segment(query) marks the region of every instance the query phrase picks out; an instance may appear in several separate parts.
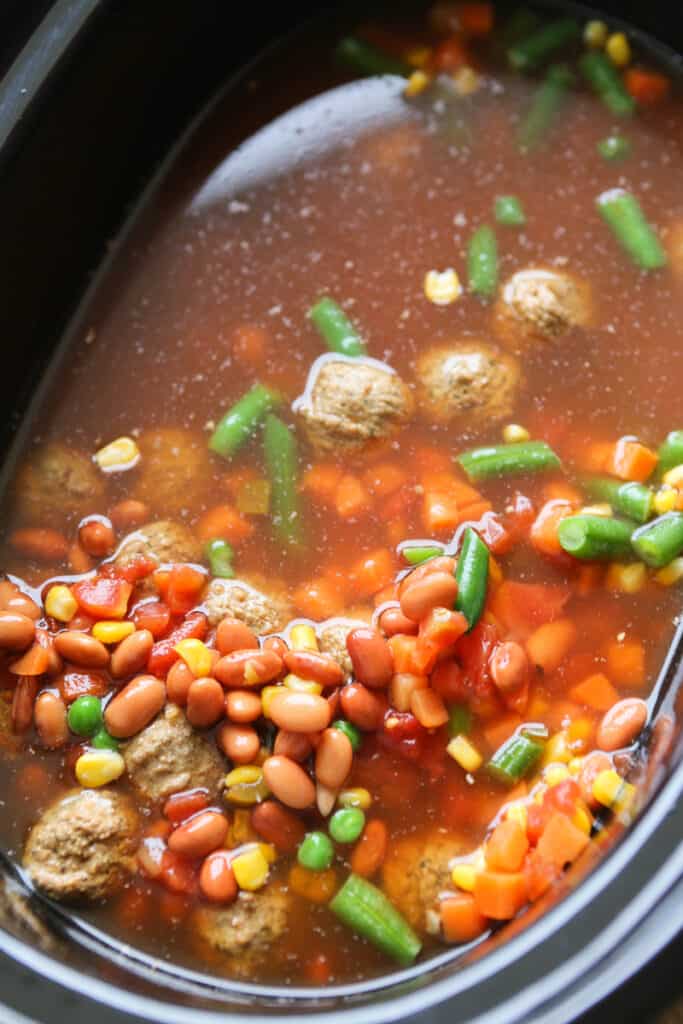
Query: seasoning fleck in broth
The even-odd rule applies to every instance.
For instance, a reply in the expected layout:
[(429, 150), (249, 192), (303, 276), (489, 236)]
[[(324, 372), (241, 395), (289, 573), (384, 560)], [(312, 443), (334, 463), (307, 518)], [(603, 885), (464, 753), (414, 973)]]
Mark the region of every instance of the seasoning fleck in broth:
[(274, 55), (250, 86), (251, 109), (284, 115), (234, 149), (235, 95), (221, 101), (181, 154), (90, 301), (82, 331), (38, 410), (4, 501), (0, 611), (3, 841), (44, 894), (67, 902), (111, 934), (175, 963), (242, 980), (315, 985), (368, 978), (481, 938), (559, 886), (567, 867), (589, 856), (600, 828), (629, 824), (645, 797), (632, 773), (649, 715), (647, 700), (673, 631), (683, 567), (683, 437), (673, 382), (683, 374), (683, 213), (679, 184), (682, 108), (668, 74), (608, 27), (565, 20), (523, 25), (483, 4), (445, 4), (410, 25), (357, 25), (357, 35), (328, 41), (305, 86), (278, 92), (292, 54)]

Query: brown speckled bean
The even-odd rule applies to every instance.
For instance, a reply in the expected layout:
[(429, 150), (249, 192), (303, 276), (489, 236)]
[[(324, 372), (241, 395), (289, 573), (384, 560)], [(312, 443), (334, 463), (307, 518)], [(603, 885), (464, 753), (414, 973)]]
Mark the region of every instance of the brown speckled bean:
[(195, 815), (182, 824), (172, 832), (168, 839), (168, 848), (185, 857), (193, 859), (203, 857), (222, 846), (228, 831), (228, 820), (220, 811), (208, 810)]
[(641, 731), (646, 722), (648, 714), (647, 704), (639, 698), (627, 698), (617, 702), (604, 715), (597, 729), (596, 736), (597, 745), (602, 749), (608, 751), (614, 751), (627, 746), (632, 743)]
[(581, 791), (582, 798), (589, 807), (595, 810), (599, 805), (592, 794), (593, 783), (601, 772), (612, 768), (612, 763), (607, 754), (600, 751), (593, 751), (585, 757), (577, 780)]
[(350, 631), (347, 637), (346, 644), (353, 666), (354, 673), (358, 681), (371, 688), (376, 689), (388, 686), (394, 672), (393, 656), (390, 647), (384, 637), (375, 628), (363, 626)]
[(262, 701), (259, 693), (245, 690), (231, 690), (225, 696), (225, 702), (226, 714), (231, 721), (240, 724), (248, 724), (258, 719), (262, 714)]
[(43, 691), (36, 699), (34, 710), (34, 721), (43, 746), (49, 749), (57, 749), (65, 745), (69, 737), (69, 730), (67, 720), (67, 711), (64, 702), (58, 694), (47, 691)]
[(110, 670), (112, 675), (117, 679), (140, 671), (146, 664), (154, 642), (153, 634), (145, 628), (134, 632), (122, 640), (117, 646), (111, 655)]
[(316, 682), (325, 687), (333, 687), (341, 685), (344, 680), (344, 672), (334, 659), (327, 655), (305, 650), (290, 650), (285, 653), (284, 662), (288, 670), (303, 679)]
[(260, 747), (259, 737), (255, 729), (248, 725), (236, 725), (232, 723), (223, 722), (217, 731), (216, 738), (219, 746), (229, 759), (238, 765), (253, 763), (258, 755)]
[(152, 720), (165, 704), (166, 698), (166, 688), (162, 681), (151, 675), (141, 675), (136, 677), (121, 690), (109, 703), (104, 713), (105, 724), (111, 735), (117, 738), (128, 738), (139, 732)]
[(280, 729), (276, 737), (273, 750), (275, 754), (282, 755), (300, 763), (304, 762), (310, 755), (313, 748), (309, 738), (306, 734), (292, 732)]
[(35, 623), (29, 616), (11, 611), (2, 611), (0, 615), (0, 649), (15, 651), (21, 651), (27, 649), (35, 639)]
[(315, 764), (315, 772), (317, 780), (324, 785), (332, 789), (340, 788), (349, 774), (353, 758), (353, 749), (347, 735), (335, 727), (324, 730), (316, 751)]
[(109, 653), (106, 647), (94, 637), (86, 633), (75, 630), (67, 630), (60, 633), (55, 637), (54, 644), (57, 651), (64, 659), (76, 665), (86, 668), (98, 669), (108, 667), (110, 658)]
[(263, 772), (266, 783), (274, 796), (287, 806), (298, 810), (310, 807), (315, 801), (315, 787), (311, 779), (300, 765), (286, 757), (278, 755), (274, 755), (266, 760), (263, 765)]
[(387, 705), (375, 694), (359, 683), (351, 683), (342, 688), (340, 695), (340, 703), (345, 717), (359, 728), (365, 731), (374, 731), (379, 728), (383, 720)]
[(323, 698), (316, 695), (291, 691), (283, 688), (283, 692), (273, 697), (270, 706), (270, 716), (273, 722), (280, 728), (291, 732), (308, 733), (317, 732), (327, 727), (330, 721), (331, 713), (330, 704)]
[(258, 648), (258, 641), (255, 635), (243, 621), (234, 618), (226, 617), (219, 624), (216, 631), (216, 646), (221, 655), (226, 655), (234, 651)]
[(453, 608), (456, 599), (458, 587), (454, 575), (441, 572), (432, 572), (418, 581), (408, 584), (402, 591), (400, 599), (401, 610), (408, 619), (420, 623), (435, 607)]

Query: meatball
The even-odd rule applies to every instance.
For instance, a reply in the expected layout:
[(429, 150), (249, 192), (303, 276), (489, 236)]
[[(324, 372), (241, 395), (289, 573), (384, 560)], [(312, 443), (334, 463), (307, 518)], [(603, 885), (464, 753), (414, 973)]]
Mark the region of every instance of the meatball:
[(588, 283), (569, 273), (541, 268), (528, 268), (514, 274), (504, 285), (494, 313), (494, 327), (500, 340), (515, 351), (521, 351), (538, 341), (549, 340), (559, 336), (571, 328), (589, 326), (593, 316), (591, 290)]
[(144, 432), (137, 441), (141, 454), (139, 468), (135, 470), (136, 479), (131, 496), (147, 504), (164, 516), (176, 516), (193, 505), (201, 504), (210, 481), (211, 463), (205, 438), (182, 429), (170, 428), (161, 428)]
[(235, 902), (222, 908), (204, 906), (198, 909), (194, 917), (198, 937), (215, 951), (229, 957), (229, 966), (234, 974), (249, 975), (258, 964), (264, 960), (273, 944), (277, 942), (286, 931), (288, 918), (289, 898), (286, 892), (274, 883), (270, 883), (257, 893), (241, 892)]
[(305, 393), (295, 402), (295, 409), (302, 419), (309, 440), (314, 449), (321, 453), (338, 453), (358, 450), (370, 441), (387, 437), (412, 411), (412, 396), (403, 381), (391, 368), (375, 360), (357, 358), (353, 359), (327, 355), (321, 357), (313, 364)]
[(51, 442), (42, 446), (27, 459), (20, 468), (12, 488), (15, 499), (16, 514), (23, 524), (53, 525), (62, 523), (66, 520), (76, 520), (101, 508), (105, 490), (105, 481), (89, 457), (59, 442)]
[(519, 365), (514, 357), (473, 338), (436, 346), (428, 350), (419, 357), (416, 368), (419, 385), (418, 401), (421, 411), (436, 423), (447, 423), (460, 418), (473, 425), (482, 425), (508, 417), (515, 405), (520, 377)]
[(198, 562), (202, 558), (201, 546), (190, 530), (182, 524), (169, 520), (160, 520), (144, 526), (124, 538), (116, 555), (115, 564), (125, 566), (138, 556), (143, 555), (159, 563), (176, 562)]
[(317, 635), (320, 651), (331, 656), (348, 676), (352, 675), (353, 668), (346, 644), (347, 636), (352, 629), (367, 625), (371, 618), (371, 612), (361, 609), (352, 617), (334, 617), (320, 624), (317, 630)]
[(51, 805), (30, 831), (24, 850), (24, 866), (35, 885), (51, 897), (62, 900), (99, 899), (111, 894), (124, 882), (128, 873), (133, 870), (138, 827), (137, 814), (126, 797), (106, 789), (92, 790), (74, 790)]
[(123, 747), (122, 751), (129, 778), (141, 797), (148, 802), (156, 803), (181, 790), (203, 787), (214, 797), (219, 793), (226, 769), (223, 760), (214, 745), (194, 730), (179, 707), (169, 703), (158, 717)]
[(384, 887), (388, 897), (416, 930), (428, 930), (427, 914), (437, 907), (439, 894), (452, 888), (450, 862), (465, 852), (465, 841), (455, 834), (434, 830), (430, 832), (407, 836), (392, 845), (382, 868)]
[(271, 582), (266, 589), (261, 580), (253, 578), (248, 582), (244, 580), (215, 578), (210, 585), (205, 600), (205, 606), (211, 624), (215, 625), (227, 616), (239, 619), (258, 635), (280, 632), (293, 617), (293, 610), (284, 590)]

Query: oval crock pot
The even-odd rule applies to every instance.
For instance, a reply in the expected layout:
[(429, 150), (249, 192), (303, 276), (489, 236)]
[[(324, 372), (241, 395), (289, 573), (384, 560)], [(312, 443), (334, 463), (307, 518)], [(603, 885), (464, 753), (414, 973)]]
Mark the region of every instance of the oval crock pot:
[[(10, 447), (50, 357), (109, 246), (176, 139), (217, 89), (258, 50), (298, 23), (315, 9), (313, 2), (251, 10), (220, 0), (62, 0), (34, 4), (46, 14), (9, 70), (0, 90), (0, 220), (2, 351), (0, 444), (8, 467), (13, 459)], [(634, 826), (576, 888), (569, 879), (564, 899), (525, 927), (461, 953), (446, 952), (427, 963), (363, 984), (323, 989), (265, 988), (181, 971), (103, 936), (84, 922), (30, 892), (9, 857), (0, 852), (0, 1000), (27, 1016), (2, 1019), (106, 1023), (139, 1020), (203, 1024), (250, 1020), (255, 1024), (291, 1017), (321, 1024), (372, 1024), (407, 1019), (424, 1024), (533, 1024), (570, 1022), (618, 988), (678, 935), (683, 925), (683, 761), (680, 741), (671, 756), (668, 776)], [(683, 48), (683, 12), (664, 0), (628, 10), (617, 0), (602, 6), (648, 29), (679, 51)], [(683, 679), (681, 629), (677, 646), (661, 672), (661, 693), (674, 693)], [(239, 110), (245, 135), (257, 127), (252, 110)], [(348, 6), (339, 2), (325, 16), (326, 25)]]

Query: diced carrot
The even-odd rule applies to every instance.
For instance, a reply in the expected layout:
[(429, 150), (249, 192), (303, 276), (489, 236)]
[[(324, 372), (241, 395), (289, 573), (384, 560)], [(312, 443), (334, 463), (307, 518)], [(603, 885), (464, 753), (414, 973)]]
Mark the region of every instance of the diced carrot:
[(464, 892), (449, 896), (441, 900), (440, 905), (441, 924), (443, 936), (446, 942), (457, 943), (465, 943), (473, 941), (487, 929), (487, 920), (480, 912), (472, 894)]
[(342, 468), (330, 463), (318, 463), (306, 471), (303, 475), (301, 483), (301, 489), (312, 496), (316, 500), (320, 502), (332, 502), (335, 492), (343, 474)]
[(595, 673), (574, 686), (569, 691), (569, 698), (576, 702), (593, 708), (598, 711), (604, 712), (608, 710), (618, 701), (619, 696), (616, 690), (606, 675), (602, 673)]
[(526, 881), (523, 872), (507, 873), (485, 870), (478, 873), (475, 880), (474, 897), (476, 905), (481, 914), (494, 920), (508, 920), (514, 917), (527, 901)]
[(373, 876), (381, 866), (386, 856), (388, 841), (388, 832), (385, 823), (380, 819), (375, 818), (367, 822), (360, 838), (353, 849), (351, 856), (351, 868), (354, 873), (366, 878)]
[(459, 522), (473, 522), (477, 523), (483, 516), (492, 511), (493, 506), (490, 501), (480, 500), (461, 507), (460, 505)]
[(259, 478), (259, 474), (255, 467), (248, 467), (244, 466), (239, 468), (234, 469), (222, 477), (222, 488), (235, 502), (238, 494), (246, 484), (253, 482)]
[(404, 470), (394, 463), (390, 462), (376, 464), (365, 471), (363, 478), (365, 485), (372, 495), (380, 498), (389, 496), (399, 489), (407, 482), (408, 478)]
[(298, 611), (304, 616), (319, 621), (338, 614), (343, 610), (344, 600), (338, 589), (332, 581), (324, 577), (320, 577), (301, 585), (296, 589), (293, 595), (293, 601)]
[(647, 106), (659, 103), (668, 96), (671, 83), (668, 77), (658, 72), (635, 67), (626, 69), (624, 76), (624, 84), (630, 95), (641, 105)]
[(625, 640), (621, 642), (614, 641), (608, 644), (606, 649), (607, 671), (619, 686), (638, 688), (643, 686), (646, 680), (645, 657), (644, 645), (638, 640)]
[(542, 506), (531, 528), (530, 537), (533, 547), (542, 554), (566, 564), (573, 564), (573, 562), (561, 546), (558, 535), (559, 523), (565, 518), (573, 514), (574, 506), (564, 499), (552, 499)]
[(415, 655), (417, 664), (421, 671), (428, 674), (433, 669), (439, 656), (450, 647), (467, 632), (468, 626), (467, 620), (462, 613), (447, 608), (434, 608), (420, 624), (418, 638)]
[(600, 473), (606, 471), (608, 466), (612, 461), (615, 447), (613, 442), (605, 442), (597, 441), (588, 445), (586, 449), (577, 453), (576, 458), (581, 469), (591, 473)]
[(460, 521), (460, 514), (459, 507), (456, 501), (448, 491), (430, 490), (424, 492), (423, 501), (423, 523), (425, 528), (430, 534), (450, 531), (454, 530)]
[(557, 879), (561, 872), (551, 864), (539, 857), (537, 850), (532, 848), (527, 855), (524, 867), (524, 873), (526, 877), (528, 898), (533, 902), (541, 897)]
[(570, 595), (569, 587), (558, 584), (539, 584), (525, 583), (505, 579), (492, 596), (490, 603), (490, 609), (497, 620), (509, 631), (521, 637), (527, 637), (541, 624), (555, 620), (559, 617)]
[(537, 847), (538, 857), (560, 869), (574, 861), (586, 847), (590, 841), (589, 836), (584, 832), (575, 826), (565, 814), (556, 811), (549, 818), (538, 841)]
[(389, 638), (388, 643), (391, 649), (394, 662), (394, 669), (395, 673), (406, 673), (416, 675), (421, 675), (422, 673), (419, 668), (417, 653), (417, 637), (404, 634), (398, 634)]
[(232, 335), (232, 352), (234, 357), (241, 365), (252, 369), (261, 367), (266, 357), (269, 337), (265, 329), (249, 324), (236, 327)]
[(494, 11), (493, 4), (488, 2), (468, 2), (457, 4), (457, 18), (461, 30), (466, 36), (477, 37), (489, 35), (493, 28), (494, 22)]
[(576, 587), (577, 593), (583, 596), (596, 590), (602, 585), (605, 570), (604, 566), (597, 563), (580, 566), (577, 577)]
[(413, 689), (410, 699), (410, 709), (421, 725), (428, 729), (438, 728), (446, 723), (449, 717), (445, 704), (439, 694), (429, 687), (418, 687)]
[(344, 519), (352, 518), (366, 512), (371, 506), (371, 499), (361, 480), (353, 474), (345, 474), (339, 482), (334, 495), (334, 503), (337, 514)]
[(639, 442), (622, 437), (615, 445), (611, 464), (607, 467), (610, 472), (621, 479), (631, 481), (644, 482), (650, 477), (658, 462), (657, 454)]
[(354, 585), (354, 592), (361, 598), (370, 597), (378, 591), (392, 582), (394, 574), (394, 559), (391, 551), (385, 547), (373, 551), (364, 556), (356, 562), (352, 568), (350, 575)]
[(196, 534), (202, 543), (218, 538), (228, 541), (232, 544), (238, 544), (252, 535), (254, 531), (254, 525), (231, 505), (217, 505), (207, 511), (198, 522), (196, 528)]
[(490, 750), (495, 751), (508, 739), (521, 724), (522, 720), (518, 715), (510, 714), (503, 717), (498, 717), (490, 723), (486, 723), (483, 729), (483, 735)]
[(126, 614), (129, 599), (133, 589), (132, 584), (122, 579), (103, 576), (96, 576), (75, 583), (71, 586), (71, 590), (78, 603), (81, 610), (97, 619), (122, 619)]
[(386, 541), (393, 547), (397, 547), (405, 538), (408, 532), (408, 528), (407, 521), (402, 518), (392, 518), (386, 524), (385, 533)]
[(504, 819), (495, 828), (487, 841), (485, 849), (485, 855), (487, 866), (491, 871), (518, 872), (522, 867), (529, 845), (525, 831), (519, 823), (513, 819)]
[(576, 628), (571, 619), (563, 618), (542, 625), (526, 640), (526, 649), (532, 664), (538, 666), (546, 673), (554, 672), (559, 667), (574, 643), (576, 636)]
[(322, 871), (314, 871), (299, 864), (294, 864), (289, 873), (288, 880), (288, 885), (296, 894), (309, 901), (320, 904), (327, 903), (333, 896), (337, 887), (337, 877), (335, 869), (332, 867)]
[(445, 492), (452, 496), (456, 503), (463, 506), (469, 505), (482, 500), (481, 494), (468, 483), (460, 479), (450, 470), (426, 470), (422, 467), (420, 482), (425, 491), (431, 490)]
[(18, 676), (29, 676), (33, 677), (41, 675), (47, 671), (50, 661), (50, 654), (48, 650), (38, 642), (34, 642), (30, 648), (18, 659), (11, 663), (9, 667), (9, 672)]
[(554, 480), (547, 483), (543, 486), (543, 494), (546, 501), (550, 501), (559, 500), (569, 502), (573, 505), (578, 506), (581, 504), (583, 499), (581, 493), (574, 487), (564, 480)]

